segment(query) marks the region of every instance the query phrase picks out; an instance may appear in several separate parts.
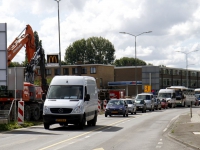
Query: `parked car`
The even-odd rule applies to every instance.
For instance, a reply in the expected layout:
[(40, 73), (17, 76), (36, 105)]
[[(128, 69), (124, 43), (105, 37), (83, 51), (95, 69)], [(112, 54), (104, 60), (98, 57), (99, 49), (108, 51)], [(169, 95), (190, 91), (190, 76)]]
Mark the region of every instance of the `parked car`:
[(128, 117), (128, 103), (127, 105), (126, 101), (119, 99), (112, 99), (107, 103), (105, 112), (105, 116), (106, 118), (108, 114), (109, 116), (116, 115), (123, 115), (124, 118), (125, 116)]
[(156, 98), (154, 102), (154, 106), (156, 110), (161, 110), (161, 103), (160, 99)]
[(125, 100), (128, 105), (128, 112), (132, 114), (134, 113), (135, 115), (137, 110), (136, 107), (136, 105), (133, 99), (122, 99)]
[(166, 109), (168, 108), (168, 102), (164, 99), (162, 99), (161, 102), (161, 108)]
[(136, 99), (144, 99), (146, 104), (146, 109), (150, 111), (154, 111), (155, 107), (154, 109), (154, 99), (155, 99), (152, 93), (139, 93), (141, 94), (137, 94)]
[(136, 107), (137, 107), (137, 111), (142, 111), (142, 113), (146, 113), (146, 108), (147, 110), (146, 106), (146, 103), (144, 99), (135, 99)]

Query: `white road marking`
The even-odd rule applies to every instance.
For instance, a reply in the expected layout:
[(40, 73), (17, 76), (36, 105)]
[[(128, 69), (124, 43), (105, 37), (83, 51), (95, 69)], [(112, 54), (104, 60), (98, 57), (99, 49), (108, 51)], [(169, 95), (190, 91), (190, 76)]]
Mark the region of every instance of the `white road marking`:
[(168, 129), (166, 128), (162, 131), (164, 132)]
[(159, 145), (163, 144), (163, 142), (158, 142)]
[(199, 134), (200, 134), (200, 132), (193, 132), (193, 134), (196, 134), (194, 135)]
[(85, 136), (85, 138), (89, 138), (91, 136)]
[(156, 148), (161, 148), (163, 146), (156, 146)]
[(102, 148), (98, 148), (96, 149), (92, 149), (95, 150), (105, 150)]

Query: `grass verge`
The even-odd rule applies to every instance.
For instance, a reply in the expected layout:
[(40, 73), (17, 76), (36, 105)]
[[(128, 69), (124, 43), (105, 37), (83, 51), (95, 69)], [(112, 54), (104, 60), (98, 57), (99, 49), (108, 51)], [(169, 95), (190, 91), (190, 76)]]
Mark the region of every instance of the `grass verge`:
[(0, 124), (0, 132), (3, 131), (10, 131), (14, 129), (24, 128), (36, 125), (39, 125), (43, 123), (41, 122), (24, 122), (24, 124), (19, 124), (16, 122), (11, 122), (7, 124)]

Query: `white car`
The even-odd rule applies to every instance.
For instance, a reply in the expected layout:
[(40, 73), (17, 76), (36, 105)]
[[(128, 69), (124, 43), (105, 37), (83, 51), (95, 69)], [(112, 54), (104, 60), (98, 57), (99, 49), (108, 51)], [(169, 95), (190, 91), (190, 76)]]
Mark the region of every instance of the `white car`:
[(125, 100), (128, 106), (128, 112), (132, 114), (134, 113), (135, 115), (137, 110), (136, 104), (133, 99), (129, 99), (125, 98), (127, 99), (122, 99)]

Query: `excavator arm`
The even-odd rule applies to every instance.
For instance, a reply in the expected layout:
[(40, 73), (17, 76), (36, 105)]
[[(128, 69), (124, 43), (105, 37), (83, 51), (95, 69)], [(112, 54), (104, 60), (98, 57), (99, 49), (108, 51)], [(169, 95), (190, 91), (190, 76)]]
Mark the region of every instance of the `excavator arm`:
[[(25, 29), (21, 32), (19, 36), (16, 38), (15, 39), (8, 48), (7, 50), (8, 52), (8, 57), (7, 61), (8, 65), (8, 67), (10, 63), (15, 56), (21, 49), (22, 47), (26, 45), (26, 52), (29, 64), (34, 54), (35, 50), (35, 43), (34, 34), (32, 29), (30, 25), (27, 25)], [(24, 32), (25, 30), (25, 34), (21, 34)]]
[(25, 82), (28, 82), (34, 84), (36, 68), (39, 64), (40, 67), (41, 83), (42, 85), (41, 86), (44, 93), (46, 93), (48, 88), (46, 77), (45, 70), (45, 54), (43, 49), (41, 48), (39, 48), (34, 54), (33, 58), (31, 59), (30, 63), (27, 64), (25, 70)]

